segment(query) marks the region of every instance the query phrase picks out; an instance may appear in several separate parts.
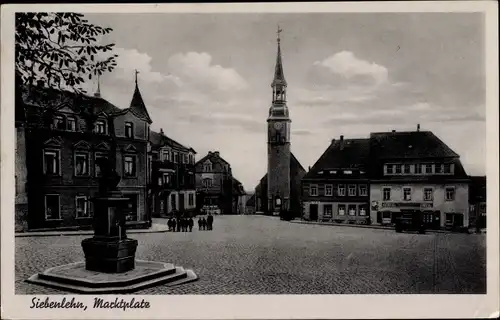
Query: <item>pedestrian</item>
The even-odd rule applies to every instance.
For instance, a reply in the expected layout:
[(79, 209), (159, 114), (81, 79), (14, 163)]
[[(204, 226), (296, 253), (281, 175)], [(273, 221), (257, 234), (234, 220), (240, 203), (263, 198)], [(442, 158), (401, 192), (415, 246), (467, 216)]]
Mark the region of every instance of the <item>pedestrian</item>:
[(199, 230), (203, 229), (202, 228), (202, 224), (201, 217), (198, 218), (198, 222)]
[(179, 218), (177, 218), (177, 232), (180, 232), (181, 230), (181, 219)]
[(189, 223), (189, 232), (193, 232), (192, 231), (194, 225), (194, 222), (192, 218), (190, 217), (188, 221)]
[(173, 217), (171, 220), (171, 228), (173, 229), (171, 229), (174, 233), (176, 230), (176, 221)]
[(170, 217), (167, 222), (168, 230), (169, 231), (173, 230), (172, 229), (172, 220)]
[(208, 230), (212, 230), (213, 228), (213, 217), (210, 213), (207, 218), (207, 222)]
[(202, 217), (201, 222), (202, 230), (206, 230), (206, 222), (205, 217)]

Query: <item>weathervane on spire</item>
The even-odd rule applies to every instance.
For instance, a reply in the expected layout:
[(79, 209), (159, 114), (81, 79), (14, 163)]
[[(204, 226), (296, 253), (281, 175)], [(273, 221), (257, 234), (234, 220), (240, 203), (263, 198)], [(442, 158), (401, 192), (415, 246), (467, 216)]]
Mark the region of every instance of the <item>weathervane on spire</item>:
[(139, 72), (136, 68), (135, 71), (135, 82), (137, 86), (138, 80), (138, 76)]
[(284, 30), (282, 30), (279, 25), (278, 23), (277, 34), (277, 41), (280, 42), (280, 33)]

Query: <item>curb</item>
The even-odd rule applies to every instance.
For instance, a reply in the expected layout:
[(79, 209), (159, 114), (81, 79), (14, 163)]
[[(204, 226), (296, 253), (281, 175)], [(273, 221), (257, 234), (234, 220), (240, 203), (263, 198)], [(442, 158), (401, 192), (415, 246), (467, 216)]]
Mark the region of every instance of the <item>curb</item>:
[[(53, 231), (41, 232), (20, 232), (15, 234), (15, 237), (39, 237), (62, 236), (72, 236), (89, 235), (93, 235), (95, 231), (90, 231), (84, 230), (86, 231), (65, 231), (57, 232)], [(164, 233), (168, 232), (168, 229), (162, 230), (137, 230), (131, 229), (133, 230), (127, 230), (127, 234), (132, 234), (153, 233)]]
[[(347, 224), (326, 223), (317, 222), (295, 221), (292, 220), (291, 223), (301, 224), (312, 225), (331, 226), (346, 227), (360, 228), (371, 229), (390, 230), (394, 230), (394, 228), (392, 227), (376, 226), (377, 225), (369, 226), (365, 225)], [(452, 233), (454, 232), (443, 230), (435, 230), (427, 229), (426, 232), (435, 233)]]

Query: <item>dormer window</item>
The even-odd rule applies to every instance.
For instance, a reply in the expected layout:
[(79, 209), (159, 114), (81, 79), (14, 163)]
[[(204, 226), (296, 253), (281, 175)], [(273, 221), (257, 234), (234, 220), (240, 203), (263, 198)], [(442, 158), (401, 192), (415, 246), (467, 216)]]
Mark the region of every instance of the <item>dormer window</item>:
[(211, 172), (212, 170), (212, 164), (210, 163), (205, 163), (204, 166), (204, 172)]
[(337, 171), (336, 170), (332, 170), (328, 172), (331, 174), (337, 174)]
[(134, 136), (134, 127), (132, 122), (125, 122), (125, 136), (128, 138), (133, 138)]
[(65, 130), (65, 120), (63, 116), (61, 115), (55, 115), (53, 119), (53, 129), (60, 130)]
[(106, 134), (107, 130), (106, 126), (106, 122), (103, 120), (97, 120), (95, 124), (95, 127), (94, 132), (100, 134)]
[(322, 175), (324, 172), (323, 171), (319, 171), (318, 174)]
[(75, 131), (77, 130), (76, 127), (76, 118), (74, 117), (68, 117), (67, 120), (67, 130), (71, 131)]
[(343, 173), (347, 175), (351, 175), (353, 173), (352, 170), (344, 170)]

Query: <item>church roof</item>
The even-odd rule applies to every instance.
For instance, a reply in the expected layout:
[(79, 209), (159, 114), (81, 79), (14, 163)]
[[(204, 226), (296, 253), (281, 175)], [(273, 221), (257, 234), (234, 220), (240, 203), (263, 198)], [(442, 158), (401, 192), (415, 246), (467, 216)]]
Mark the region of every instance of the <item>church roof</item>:
[(278, 37), (278, 45), (276, 62), (275, 69), (274, 78), (272, 84), (272, 86), (278, 85), (282, 85), (286, 86), (287, 84), (286, 80), (285, 79), (283, 70), (281, 52), (280, 44), (280, 40)]
[(130, 105), (129, 109), (135, 116), (148, 122), (148, 123), (152, 123), (152, 121), (147, 110), (145, 105), (141, 94), (137, 83), (137, 78), (134, 92)]

